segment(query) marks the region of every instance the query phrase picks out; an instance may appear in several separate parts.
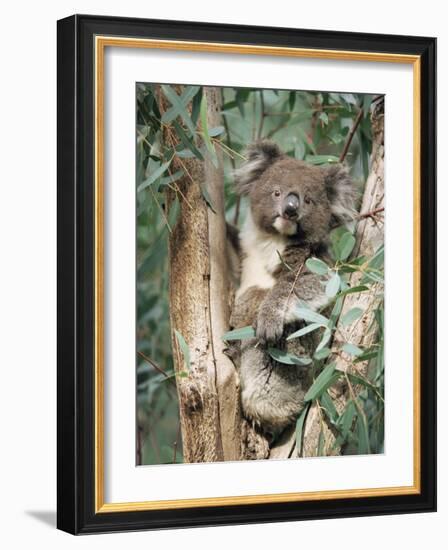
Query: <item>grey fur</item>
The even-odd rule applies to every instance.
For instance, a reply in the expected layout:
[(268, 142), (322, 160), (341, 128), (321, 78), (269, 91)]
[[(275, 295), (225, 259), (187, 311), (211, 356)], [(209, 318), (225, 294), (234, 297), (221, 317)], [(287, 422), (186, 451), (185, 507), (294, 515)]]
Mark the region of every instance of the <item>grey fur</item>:
[[(233, 355), (239, 368), (242, 406), (245, 416), (267, 432), (276, 435), (297, 418), (303, 407), (303, 398), (311, 383), (312, 367), (291, 366), (278, 363), (268, 354), (268, 347), (273, 346), (297, 355), (309, 354), (314, 349), (316, 334), (287, 342), (286, 337), (301, 326), (294, 313), (299, 303), (314, 310), (323, 308), (329, 303), (325, 293), (325, 277), (318, 276), (308, 270), (305, 263), (310, 256), (319, 257), (328, 262), (327, 245), (330, 229), (336, 224), (351, 220), (355, 211), (355, 195), (352, 182), (345, 168), (339, 165), (324, 168), (310, 165), (284, 155), (273, 142), (257, 142), (249, 148), (247, 154), (248, 159), (236, 173), (237, 192), (249, 196), (250, 210), (240, 236), (242, 260), (241, 280), (231, 317), (232, 328), (252, 325), (256, 330), (256, 338), (243, 342)], [(285, 217), (282, 208), (286, 197), (292, 193), (300, 199), (297, 215), (292, 218)]]

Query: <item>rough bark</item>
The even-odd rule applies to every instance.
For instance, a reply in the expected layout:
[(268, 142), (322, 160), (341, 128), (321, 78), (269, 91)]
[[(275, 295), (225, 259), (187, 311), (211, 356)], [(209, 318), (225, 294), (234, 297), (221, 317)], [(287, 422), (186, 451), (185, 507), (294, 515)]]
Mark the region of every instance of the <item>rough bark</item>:
[[(225, 253), (226, 233), (224, 214), (224, 199), (222, 165), (217, 170), (209, 160), (186, 159), (181, 161), (176, 159), (174, 169), (184, 169), (185, 175), (178, 183), (181, 208), (179, 216), (170, 236), (170, 311), (175, 369), (177, 374), (185, 371), (184, 356), (174, 333), (174, 329), (180, 332), (188, 345), (190, 354), (190, 368), (186, 377), (177, 376), (181, 429), (185, 462), (207, 462), (239, 459), (241, 455), (241, 417), (239, 409), (239, 392), (236, 372), (232, 362), (223, 353), (222, 334), (228, 329), (230, 285)], [(218, 89), (204, 88), (208, 105), (208, 127), (218, 126), (220, 107)], [(207, 205), (200, 186), (206, 186), (214, 212)], [(164, 136), (168, 140), (176, 140), (175, 133)]]

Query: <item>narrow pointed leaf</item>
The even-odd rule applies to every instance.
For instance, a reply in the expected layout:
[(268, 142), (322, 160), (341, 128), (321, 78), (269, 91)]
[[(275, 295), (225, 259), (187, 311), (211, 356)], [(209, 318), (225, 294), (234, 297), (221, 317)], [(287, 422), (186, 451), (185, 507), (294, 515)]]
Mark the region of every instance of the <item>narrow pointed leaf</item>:
[(342, 236), (338, 243), (339, 255), (339, 260), (346, 260), (350, 255), (355, 245), (356, 241), (355, 237), (351, 233), (347, 232), (342, 235)]
[(302, 319), (309, 322), (316, 323), (326, 326), (328, 325), (328, 319), (322, 315), (310, 309), (299, 307), (295, 309), (295, 313), (298, 319)]
[(142, 191), (150, 185), (154, 183), (167, 169), (172, 161), (168, 161), (159, 166), (158, 168), (151, 173), (149, 177), (138, 186), (137, 191), (138, 192)]
[(235, 329), (231, 331), (226, 332), (221, 338), (226, 341), (241, 340), (255, 337), (255, 329), (251, 326), (247, 326), (241, 328)]
[(341, 321), (344, 326), (348, 326), (358, 319), (362, 316), (364, 312), (363, 309), (362, 309), (358, 307), (354, 307), (344, 314), (341, 320)]
[(306, 394), (304, 398), (305, 401), (310, 401), (317, 398), (329, 387), (338, 379), (341, 373), (339, 371), (335, 372), (336, 365), (335, 363), (331, 363), (326, 366), (316, 379)]
[(350, 355), (354, 356), (358, 356), (363, 354), (363, 350), (356, 346), (356, 345), (349, 343), (345, 343), (347, 344), (344, 344), (342, 349), (347, 353)]
[(302, 328), (288, 336), (287, 339), (288, 341), (302, 336), (307, 334), (320, 328), (324, 325), (316, 323), (315, 323), (312, 323)]
[(187, 371), (190, 370), (191, 365), (190, 362), (190, 353), (189, 348), (183, 336), (180, 332), (175, 329), (174, 328), (175, 335), (182, 352), (184, 359), (185, 366)]
[(311, 358), (304, 356), (300, 357), (275, 348), (269, 347), (268, 350), (269, 355), (275, 360), (281, 363), (289, 365), (293, 365), (306, 366), (312, 363)]
[(321, 260), (317, 258), (310, 258), (306, 261), (306, 265), (310, 271), (316, 274), (321, 275), (326, 275), (328, 272), (328, 266)]
[(329, 298), (333, 298), (338, 292), (340, 288), (341, 282), (341, 281), (340, 277), (338, 273), (335, 273), (328, 282), (325, 290), (326, 294)]

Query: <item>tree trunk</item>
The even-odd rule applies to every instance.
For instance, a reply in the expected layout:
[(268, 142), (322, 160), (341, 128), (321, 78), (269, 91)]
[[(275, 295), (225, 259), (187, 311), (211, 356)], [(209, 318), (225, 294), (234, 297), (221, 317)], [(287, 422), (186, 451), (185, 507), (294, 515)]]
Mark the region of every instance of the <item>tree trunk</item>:
[[(217, 170), (207, 157), (205, 162), (195, 159), (175, 160), (175, 170), (182, 169), (186, 174), (178, 183), (181, 207), (177, 222), (170, 235), (170, 311), (174, 360), (178, 392), (182, 438), (185, 462), (207, 462), (227, 460), (238, 460), (241, 456), (241, 417), (239, 405), (239, 392), (237, 375), (232, 362), (223, 352), (222, 335), (228, 330), (230, 285), (226, 253), (226, 228), (224, 214), (224, 188), (221, 158)], [(207, 116), (209, 128), (220, 124), (220, 94), (217, 88), (204, 88), (208, 109)], [(174, 331), (178, 331), (184, 338), (189, 348), (190, 362), (188, 376), (182, 377), (181, 373), (185, 373), (185, 358)], [(203, 191), (204, 187), (208, 193), (213, 210), (206, 204)], [(165, 138), (172, 141), (176, 139), (173, 133)]]

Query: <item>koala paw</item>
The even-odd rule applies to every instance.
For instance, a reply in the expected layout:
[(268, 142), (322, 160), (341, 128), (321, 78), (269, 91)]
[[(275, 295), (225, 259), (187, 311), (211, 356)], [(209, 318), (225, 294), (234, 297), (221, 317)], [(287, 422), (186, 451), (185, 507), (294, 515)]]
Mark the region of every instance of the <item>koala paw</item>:
[(262, 307), (259, 312), (258, 315), (255, 328), (257, 339), (263, 343), (272, 343), (280, 340), (283, 334), (284, 324), (281, 316), (275, 309)]

